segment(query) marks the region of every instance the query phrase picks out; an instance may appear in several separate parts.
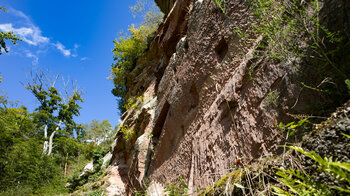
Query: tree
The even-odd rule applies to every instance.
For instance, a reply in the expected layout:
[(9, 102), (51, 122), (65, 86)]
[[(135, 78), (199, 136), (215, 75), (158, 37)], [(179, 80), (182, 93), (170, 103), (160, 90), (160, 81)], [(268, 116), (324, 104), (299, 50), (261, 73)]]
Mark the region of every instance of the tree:
[(108, 120), (103, 120), (100, 124), (98, 120), (95, 119), (91, 121), (92, 122), (88, 125), (86, 125), (87, 127), (87, 139), (94, 142), (95, 145), (102, 144), (100, 143), (104, 143), (109, 139), (110, 139), (113, 132), (112, 127)]
[(79, 126), (74, 122), (73, 117), (80, 115), (79, 111), (81, 108), (78, 103), (84, 101), (81, 97), (82, 92), (77, 89), (75, 83), (72, 83), (71, 92), (69, 92), (68, 87), (69, 82), (65, 82), (62, 77), (63, 85), (63, 92), (65, 93), (60, 93), (55, 86), (56, 82), (60, 76), (59, 74), (54, 77), (49, 73), (47, 74), (40, 70), (35, 76), (31, 73), (31, 81), (27, 81), (26, 89), (28, 89), (36, 98), (39, 101), (40, 105), (39, 107), (35, 109), (35, 121), (43, 127), (42, 129), (44, 138), (43, 154), (51, 155), (53, 146), (53, 139), (56, 133), (59, 132), (62, 134), (66, 134), (73, 135), (73, 131)]
[[(16, 36), (12, 31), (6, 32), (4, 32), (0, 31), (0, 56), (2, 53), (2, 48), (7, 54), (8, 52), (8, 48), (7, 48), (5, 40), (9, 40), (14, 44), (16, 45), (17, 43), (17, 41), (22, 41), (22, 39)], [(2, 11), (6, 12), (8, 11), (4, 8), (6, 7), (0, 7), (0, 12), (2, 9)], [(1, 82), (1, 77), (0, 80)]]
[(78, 141), (78, 140), (71, 137), (61, 136), (56, 139), (55, 146), (55, 154), (54, 154), (56, 159), (60, 164), (63, 169), (64, 167), (64, 177), (67, 177), (67, 172), (69, 163), (77, 160), (82, 153), (83, 155), (83, 149), (84, 145)]
[[(46, 185), (58, 178), (59, 172), (53, 160), (46, 156), (42, 156), (40, 141), (37, 133), (35, 130), (36, 126), (32, 118), (33, 118), (32, 114), (28, 113), (27, 109), (23, 106), (17, 108), (11, 106), (11, 102), (7, 100), (4, 95), (0, 102), (0, 175), (0, 194), (3, 195), (2, 191), (28, 186), (32, 189), (38, 189), (42, 185)], [(16, 192), (16, 195), (24, 195)]]
[(103, 135), (103, 142), (105, 142), (112, 137), (113, 131), (112, 126), (108, 120), (106, 119), (101, 122), (101, 127)]
[(98, 120), (94, 119), (95, 120), (92, 120), (88, 127), (88, 138), (93, 141), (95, 145), (99, 143), (99, 141), (98, 141), (101, 135), (101, 130), (100, 125)]

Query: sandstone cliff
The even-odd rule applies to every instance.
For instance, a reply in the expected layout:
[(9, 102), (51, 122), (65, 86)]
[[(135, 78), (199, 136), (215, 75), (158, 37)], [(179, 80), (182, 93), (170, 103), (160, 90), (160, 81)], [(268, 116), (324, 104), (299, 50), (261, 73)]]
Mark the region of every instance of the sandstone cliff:
[[(243, 41), (233, 29), (238, 28), (250, 31), (250, 21), (254, 19), (247, 1), (234, 1), (226, 0), (224, 13), (210, 0), (176, 0), (172, 1), (156, 0), (157, 4), (166, 15), (147, 51), (138, 60), (135, 68), (129, 76), (128, 91), (127, 97), (135, 96), (139, 97), (136, 107), (130, 109), (123, 114), (120, 128), (132, 131), (133, 135), (126, 140), (122, 131), (118, 131), (110, 151), (112, 155), (106, 178), (108, 195), (132, 195), (135, 191), (146, 190), (151, 195), (163, 195), (164, 184), (175, 181), (180, 177), (184, 178), (191, 194), (199, 193), (199, 190), (211, 185), (232, 170), (232, 166), (238, 162), (245, 165), (254, 164), (262, 157), (268, 158), (283, 153), (278, 146), (285, 143), (286, 137), (277, 126), (279, 122), (290, 122), (301, 116), (325, 118), (349, 97), (334, 96), (312, 89), (325, 83), (324, 79), (313, 74), (319, 69), (316, 65), (320, 61), (313, 61), (310, 56), (292, 58), (282, 61), (257, 58), (256, 54), (261, 50), (258, 45), (265, 37), (251, 35), (249, 41)], [(322, 24), (332, 31), (339, 31), (349, 40), (350, 5), (348, 0), (326, 0), (320, 2), (320, 16)], [(346, 54), (339, 60), (347, 65), (350, 56)], [(329, 84), (338, 82), (333, 75), (329, 75)]]

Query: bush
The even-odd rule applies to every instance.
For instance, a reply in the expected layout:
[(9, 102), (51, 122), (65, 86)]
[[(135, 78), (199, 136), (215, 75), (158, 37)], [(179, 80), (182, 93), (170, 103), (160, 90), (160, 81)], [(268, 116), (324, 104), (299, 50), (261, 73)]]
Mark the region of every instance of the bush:
[(122, 125), (120, 129), (120, 132), (122, 132), (124, 136), (123, 137), (126, 142), (132, 141), (131, 140), (135, 135), (135, 131), (133, 129), (129, 129), (126, 125)]
[(112, 91), (113, 95), (120, 98), (119, 101), (119, 108), (121, 112), (125, 112), (125, 98), (127, 91), (127, 75), (132, 71), (136, 64), (136, 61), (141, 54), (147, 49), (147, 38), (154, 32), (155, 32), (161, 20), (162, 16), (159, 10), (153, 9), (145, 13), (143, 21), (141, 25), (135, 25), (133, 24), (128, 28), (129, 34), (125, 34), (121, 33), (118, 38), (114, 42), (115, 48), (113, 49), (114, 59), (115, 62), (110, 70), (115, 87)]
[(93, 165), (94, 169), (92, 174), (88, 176), (84, 176), (80, 177), (80, 175), (83, 170), (83, 168), (80, 169), (75, 171), (73, 175), (69, 178), (67, 182), (70, 184), (69, 188), (71, 193), (72, 192), (76, 190), (80, 187), (89, 182), (93, 182), (104, 173), (104, 169), (102, 168), (104, 155), (105, 156), (109, 151), (109, 147), (103, 147), (99, 146), (93, 151), (92, 155), (93, 161)]
[[(39, 191), (46, 191), (41, 189), (44, 186), (58, 187), (62, 184), (62, 180), (59, 175), (61, 175), (59, 166), (56, 164), (54, 159), (46, 155), (42, 156), (42, 148), (38, 141), (32, 140), (28, 140), (30, 141), (19, 142), (15, 144), (7, 154), (9, 164), (6, 164), (0, 179), (1, 184), (0, 189), (1, 190), (11, 191), (11, 189), (18, 189), (25, 190), (30, 189), (33, 194)], [(49, 189), (53, 190), (54, 188)]]

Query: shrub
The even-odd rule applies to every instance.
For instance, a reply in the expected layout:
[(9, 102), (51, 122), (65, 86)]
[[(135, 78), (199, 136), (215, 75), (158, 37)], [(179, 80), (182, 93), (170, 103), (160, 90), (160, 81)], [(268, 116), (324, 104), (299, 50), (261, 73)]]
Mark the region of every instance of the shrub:
[(133, 129), (129, 129), (126, 125), (122, 125), (120, 129), (120, 130), (123, 134), (124, 135), (123, 137), (126, 142), (129, 142), (135, 135), (135, 131)]
[[(145, 13), (143, 21), (140, 25), (136, 25), (132, 24), (128, 30), (129, 34), (124, 34), (121, 32), (118, 38), (114, 42), (115, 48), (113, 49), (114, 59), (115, 62), (110, 70), (115, 87), (112, 91), (113, 95), (120, 98), (119, 101), (119, 108), (121, 112), (125, 112), (125, 98), (127, 91), (127, 75), (132, 71), (136, 64), (136, 61), (141, 54), (147, 49), (147, 38), (154, 32), (155, 32), (162, 18), (162, 15), (159, 10), (154, 8), (149, 11)], [(144, 8), (132, 8), (130, 9), (143, 10)]]
[(104, 155), (105, 156), (109, 151), (109, 147), (103, 147), (99, 146), (93, 151), (92, 155), (93, 161), (93, 173), (89, 176), (80, 176), (80, 175), (83, 170), (83, 168), (80, 169), (75, 171), (73, 175), (69, 178), (67, 182), (70, 184), (69, 188), (71, 193), (72, 192), (76, 190), (80, 187), (89, 182), (93, 182), (101, 176), (104, 172), (104, 168), (102, 168)]
[(126, 102), (124, 106), (125, 110), (130, 110), (128, 109), (135, 108), (137, 106), (138, 102), (141, 102), (142, 105), (143, 101), (143, 96), (138, 96), (140, 97), (130, 97)]

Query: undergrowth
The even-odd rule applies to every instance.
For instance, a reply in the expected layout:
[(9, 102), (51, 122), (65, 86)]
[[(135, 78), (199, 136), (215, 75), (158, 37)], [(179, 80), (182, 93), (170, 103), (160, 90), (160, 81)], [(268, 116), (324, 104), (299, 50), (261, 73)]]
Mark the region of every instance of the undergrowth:
[[(319, 171), (328, 173), (341, 183), (338, 183), (341, 185), (327, 186), (327, 185), (315, 182), (309, 175), (301, 171), (290, 168), (291, 169), (283, 169), (279, 168), (276, 174), (279, 178), (278, 179), (283, 185), (287, 187), (287, 190), (271, 185), (274, 190), (274, 194), (281, 196), (288, 196), (296, 194), (301, 195), (325, 195), (342, 194), (340, 195), (350, 194), (350, 164), (337, 161), (332, 159), (332, 157), (329, 158), (325, 157), (324, 158), (312, 151), (311, 153), (306, 151), (300, 147), (294, 146), (288, 146), (289, 148), (294, 150), (314, 160), (319, 170)], [(337, 194), (331, 190), (338, 190)]]
[[(325, 105), (309, 106), (320, 111), (333, 106), (337, 103), (344, 103), (350, 96), (350, 84), (349, 80), (350, 70), (350, 56), (348, 48), (350, 44), (349, 37), (340, 31), (329, 31), (320, 21), (320, 16), (322, 0), (313, 0), (309, 1), (295, 0), (247, 0), (252, 15), (252, 19), (248, 19), (249, 29), (244, 29), (237, 25), (233, 30), (236, 35), (241, 39), (242, 43), (249, 43), (262, 34), (263, 38), (254, 54), (254, 59), (264, 59), (274, 62), (286, 62), (291, 65), (294, 70), (305, 76), (305, 80), (300, 82), (303, 88), (311, 90), (316, 94), (318, 93), (320, 98), (324, 100), (333, 100), (329, 105)], [(253, 68), (248, 68), (249, 75), (252, 81), (254, 74)], [(269, 97), (270, 102), (266, 105), (273, 105), (273, 100)], [(297, 66), (301, 61), (303, 68)], [(215, 3), (218, 7), (222, 3)]]
[[(84, 167), (77, 170), (74, 173), (68, 180), (69, 186), (69, 191), (72, 192), (78, 189), (87, 183), (92, 182), (94, 182), (104, 174), (105, 170), (106, 169), (101, 166), (103, 166), (104, 156), (108, 153), (109, 149), (109, 147), (98, 147), (93, 153), (93, 171), (90, 171), (90, 175), (80, 176), (82, 171), (83, 171)], [(109, 165), (108, 163), (105, 165)]]
[(169, 196), (186, 196), (189, 190), (187, 183), (186, 185), (186, 180), (182, 177), (178, 177), (178, 178), (175, 182), (169, 183), (166, 184), (165, 187), (164, 193)]

